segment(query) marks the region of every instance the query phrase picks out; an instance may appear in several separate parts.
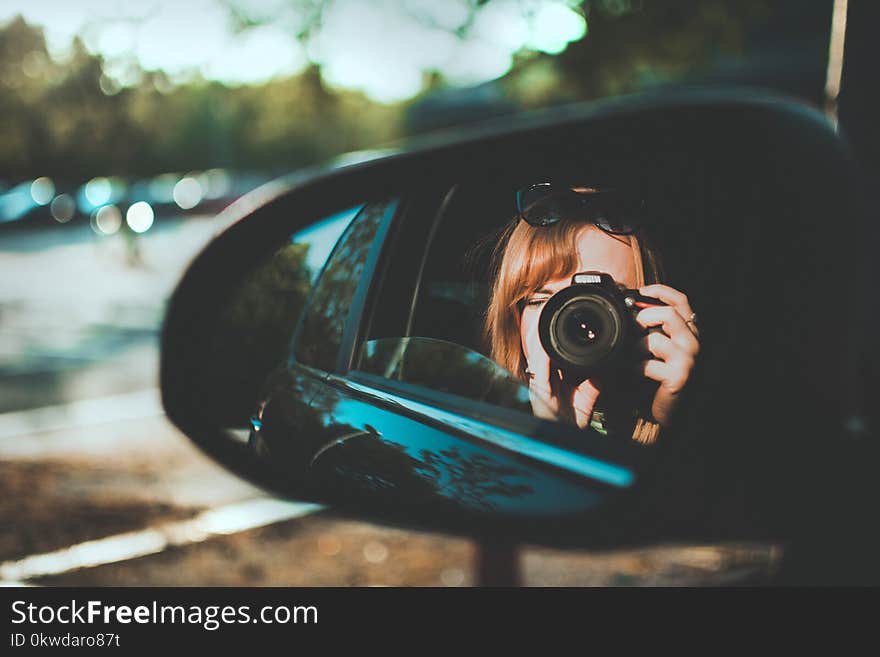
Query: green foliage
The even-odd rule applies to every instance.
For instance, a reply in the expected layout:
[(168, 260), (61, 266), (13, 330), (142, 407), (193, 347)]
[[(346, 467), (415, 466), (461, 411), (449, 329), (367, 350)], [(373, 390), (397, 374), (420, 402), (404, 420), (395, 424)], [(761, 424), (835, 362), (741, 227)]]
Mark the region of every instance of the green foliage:
[(282, 172), (322, 161), (344, 152), (376, 146), (397, 138), (401, 108), (375, 104), (360, 93), (328, 91), (313, 67), (296, 76), (259, 85), (231, 87), (199, 79), (184, 84), (172, 85), (162, 72), (134, 71), (139, 84), (122, 88), (106, 74), (103, 58), (89, 53), (81, 41), (75, 41), (70, 58), (56, 62), (48, 54), (42, 29), (17, 18), (0, 29), (0, 179), (15, 180), (45, 175), (76, 182), (98, 175), (145, 176), (168, 171), (183, 171), (222, 167)]
[(715, 65), (722, 56), (742, 56), (748, 46), (749, 34), (761, 28), (772, 14), (771, 3), (765, 0), (586, 0), (580, 4), (588, 24), (588, 34), (557, 56), (536, 55), (524, 58), (504, 82), (509, 93), (523, 101), (526, 106), (537, 106), (557, 102), (592, 99), (633, 92), (655, 83), (677, 80)]
[[(42, 32), (19, 18), (0, 29), (0, 180), (49, 175), (76, 181), (96, 175), (134, 176), (220, 167), (281, 172), (322, 161), (344, 152), (384, 145), (406, 135), (407, 102), (392, 106), (375, 103), (361, 93), (328, 88), (323, 82), (319, 60), (298, 75), (261, 84), (231, 87), (197, 78), (183, 84), (170, 82), (163, 73), (137, 70), (136, 64), (128, 77), (139, 83), (122, 87), (107, 75), (105, 63), (76, 41), (71, 57), (62, 63), (49, 58)], [(754, 67), (756, 52), (788, 31), (799, 51), (787, 53), (799, 67), (821, 74), (827, 47), (830, 0), (804, 4), (763, 0), (584, 0), (577, 6), (587, 20), (587, 34), (555, 57), (526, 49), (516, 53), (513, 68), (497, 85), (511, 106), (530, 108), (632, 92), (659, 83), (692, 79), (750, 54)], [(288, 0), (288, 8), (301, 18), (300, 28), (290, 28), (290, 38), (299, 40), (307, 51), (323, 27), (322, 18), (331, 0)], [(275, 14), (261, 14), (246, 3), (226, 0), (232, 21), (243, 30), (277, 20)], [(459, 39), (469, 39), (476, 13), (497, 0), (471, 0), (469, 17), (459, 26), (447, 29)], [(425, 71), (425, 95), (443, 90), (447, 83), (438, 71)], [(795, 90), (814, 102), (821, 95), (821, 80), (809, 89)], [(478, 108), (459, 119), (482, 115)]]

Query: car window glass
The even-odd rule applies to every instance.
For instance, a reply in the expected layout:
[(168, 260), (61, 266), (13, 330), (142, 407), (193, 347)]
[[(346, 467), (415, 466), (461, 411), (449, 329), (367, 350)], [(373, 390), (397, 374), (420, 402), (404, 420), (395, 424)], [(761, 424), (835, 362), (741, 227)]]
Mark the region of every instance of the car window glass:
[(363, 346), (360, 371), (428, 388), (526, 412), (530, 411), (528, 387), (492, 360), (462, 345), (432, 338), (412, 337), (408, 338), (386, 338), (366, 341)]
[(304, 258), (305, 270), (312, 286), (315, 282), (333, 249), (344, 230), (363, 207), (357, 206), (343, 211), (317, 222), (295, 234), (291, 240), (293, 244), (303, 244), (308, 246)]
[[(488, 262), (480, 262), (478, 251), (471, 247), (485, 240), (486, 235), (510, 217), (509, 208), (486, 201), (482, 205), (458, 203), (453, 216), (443, 216), (430, 240), (414, 226), (404, 226), (407, 231), (391, 255), (385, 279), (419, 278), (418, 288), (412, 303), (389, 293), (378, 297), (375, 313), (381, 316), (395, 314), (401, 306), (412, 307), (408, 320), (394, 330), (383, 323), (378, 329), (375, 321), (361, 347), (357, 370), (399, 382), (531, 414), (529, 387), (490, 357), (484, 345), (482, 320), (488, 300)], [(413, 244), (428, 242), (423, 263), (411, 257)], [(492, 201), (509, 198), (512, 193), (486, 194)], [(408, 260), (411, 271), (400, 265)], [(382, 288), (387, 292), (392, 286), (386, 285)]]
[(306, 314), (300, 327), (294, 348), (294, 357), (298, 362), (327, 371), (334, 370), (348, 314), (361, 280), (361, 276), (376, 235), (384, 220), (392, 214), (398, 205), (395, 199), (367, 205), (359, 212), (339, 241), (317, 282)]

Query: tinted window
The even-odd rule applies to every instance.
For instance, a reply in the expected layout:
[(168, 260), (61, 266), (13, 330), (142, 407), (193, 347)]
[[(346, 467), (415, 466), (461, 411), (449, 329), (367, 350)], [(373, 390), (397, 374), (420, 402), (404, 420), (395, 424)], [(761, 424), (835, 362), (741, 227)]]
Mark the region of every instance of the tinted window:
[(371, 340), (364, 343), (361, 356), (360, 369), (365, 372), (447, 393), (487, 402), (521, 411), (530, 412), (528, 388), (495, 362), (476, 352), (455, 343), (431, 338), (409, 337)]
[(392, 200), (369, 205), (363, 208), (339, 241), (317, 283), (306, 315), (301, 326), (294, 352), (297, 360), (310, 366), (329, 371), (334, 369), (341, 344), (346, 319), (359, 287), (363, 271), (378, 231), (384, 220), (394, 212), (397, 202)]
[(314, 284), (334, 247), (345, 229), (363, 206), (348, 209), (317, 222), (295, 234), (292, 239), (292, 243), (306, 245), (307, 249), (304, 256), (304, 272), (309, 279), (310, 285)]

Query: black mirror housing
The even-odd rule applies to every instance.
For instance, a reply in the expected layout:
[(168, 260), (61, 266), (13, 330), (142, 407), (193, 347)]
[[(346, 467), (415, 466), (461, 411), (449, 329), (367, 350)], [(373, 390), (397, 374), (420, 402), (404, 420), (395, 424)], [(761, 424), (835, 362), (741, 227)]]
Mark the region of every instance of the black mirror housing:
[[(835, 481), (844, 480), (847, 429), (862, 416), (859, 365), (864, 348), (861, 328), (867, 288), (865, 262), (851, 244), (865, 223), (849, 148), (822, 116), (810, 108), (746, 93), (694, 92), (675, 96), (642, 96), (558, 110), (429, 139), (380, 159), (338, 169), (297, 182), (283, 180), (245, 199), (226, 216), (230, 226), (195, 259), (170, 301), (162, 337), (161, 381), (163, 400), (169, 418), (211, 456), (239, 474), (284, 495), (335, 504), (353, 514), (385, 522), (470, 535), (488, 534), (541, 544), (605, 547), (670, 540), (784, 538), (801, 531), (811, 513), (835, 500)], [(560, 455), (568, 454), (634, 473), (627, 484), (606, 489), (587, 473), (580, 478), (594, 501), (575, 512), (560, 515), (536, 507), (533, 514), (464, 510), (458, 504), (396, 505), (394, 496), (358, 494), (334, 497), (334, 489), (307, 482), (292, 482), (244, 442), (232, 439), (210, 403), (223, 381), (205, 376), (209, 337), (231, 293), (293, 233), (315, 220), (346, 208), (471, 184), (542, 179), (577, 170), (592, 181), (626, 181), (655, 204), (673, 201), (660, 230), (674, 256), (671, 267), (698, 281), (702, 323), (711, 337), (699, 361), (700, 387), (686, 391), (689, 412), (680, 416), (668, 438), (649, 450), (577, 444), (560, 429), (524, 429), (533, 439), (554, 449), (522, 451), (505, 442), (514, 459), (540, 463), (561, 480), (579, 480)], [(304, 387), (325, 385), (373, 400), (370, 379), (349, 380), (343, 370), (318, 373)], [(470, 432), (450, 420), (436, 420), (451, 431)], [(390, 395), (376, 402), (392, 413), (395, 402)], [(361, 426), (355, 434), (369, 438), (370, 430)], [(316, 452), (302, 456), (305, 470)], [(460, 416), (473, 419), (472, 409), (465, 408)]]

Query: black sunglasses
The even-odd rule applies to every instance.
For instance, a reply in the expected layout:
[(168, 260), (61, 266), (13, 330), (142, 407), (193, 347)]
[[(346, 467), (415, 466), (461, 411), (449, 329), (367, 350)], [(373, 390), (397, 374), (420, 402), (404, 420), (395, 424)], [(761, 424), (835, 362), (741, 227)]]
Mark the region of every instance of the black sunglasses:
[(603, 231), (617, 235), (628, 235), (634, 233), (641, 227), (645, 209), (644, 200), (613, 189), (601, 190), (591, 188), (562, 185), (548, 182), (541, 182), (519, 189), (516, 193), (517, 212), (520, 219), (535, 227), (546, 227), (557, 223), (563, 219), (568, 219), (592, 222)]

